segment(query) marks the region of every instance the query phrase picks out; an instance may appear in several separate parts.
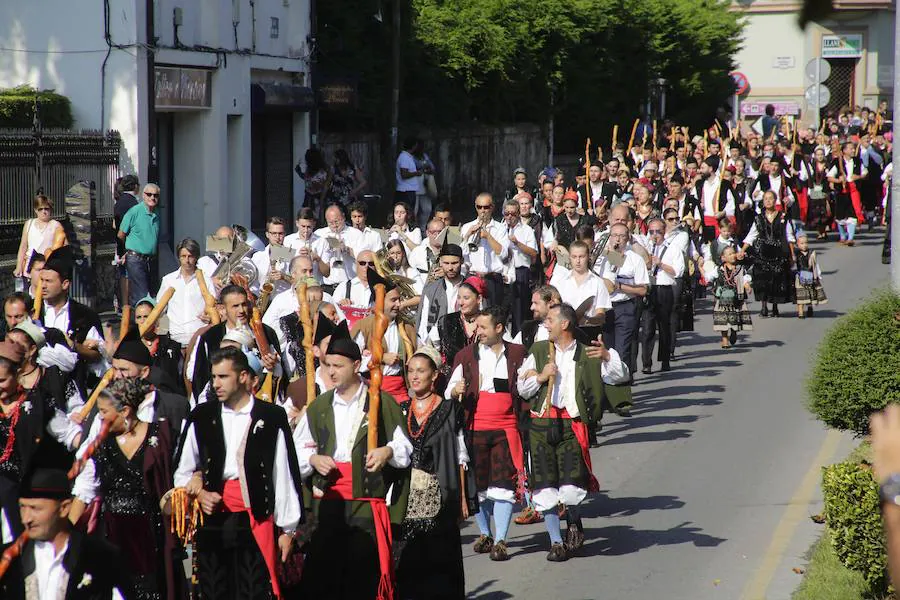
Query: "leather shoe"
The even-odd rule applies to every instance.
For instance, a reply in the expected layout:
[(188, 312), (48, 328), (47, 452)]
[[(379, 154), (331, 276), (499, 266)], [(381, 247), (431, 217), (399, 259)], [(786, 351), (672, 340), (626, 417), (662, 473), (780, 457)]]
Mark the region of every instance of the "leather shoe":
[(652, 368), (650, 367), (645, 367), (642, 369), (642, 373), (644, 374), (648, 374), (648, 375), (652, 373)]
[(571, 525), (568, 527), (565, 545), (570, 553), (582, 547), (584, 543), (584, 533), (578, 529), (577, 525)]
[(663, 362), (661, 367), (661, 371), (666, 372), (667, 372), (671, 371), (671, 367), (669, 363), (670, 362)]
[(481, 535), (476, 541), (473, 546), (474, 552), (479, 553), (488, 553), (492, 551), (494, 543), (494, 541), (492, 537), (485, 535)]
[(568, 558), (568, 554), (565, 545), (562, 543), (553, 543), (547, 556), (547, 560), (551, 562), (565, 562)]
[(493, 545), (493, 547), (490, 552), (490, 559), (493, 561), (505, 561), (509, 559), (507, 546), (505, 541), (501, 540)]

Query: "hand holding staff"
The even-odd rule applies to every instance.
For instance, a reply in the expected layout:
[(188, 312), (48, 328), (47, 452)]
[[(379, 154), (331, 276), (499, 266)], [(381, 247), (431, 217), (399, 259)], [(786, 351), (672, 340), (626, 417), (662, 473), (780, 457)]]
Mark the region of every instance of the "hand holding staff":
[[(555, 375), (551, 374), (547, 382), (548, 387), (546, 396), (539, 415), (545, 415), (551, 406), (553, 391), (555, 384)], [(551, 342), (550, 341), (548, 349), (548, 364), (555, 363), (555, 356), (556, 352), (555, 347), (555, 343)]]
[(613, 128), (611, 149), (614, 154), (615, 150), (617, 143), (618, 129), (618, 125), (616, 124)]

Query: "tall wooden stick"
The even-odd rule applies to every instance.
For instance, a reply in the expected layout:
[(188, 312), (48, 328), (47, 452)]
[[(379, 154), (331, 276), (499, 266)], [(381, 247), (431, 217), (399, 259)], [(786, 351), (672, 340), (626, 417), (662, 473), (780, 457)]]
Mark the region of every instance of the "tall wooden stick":
[(615, 148), (617, 144), (618, 129), (618, 125), (616, 124), (613, 128), (612, 138), (611, 151), (613, 153), (615, 152)]
[(627, 149), (625, 150), (630, 153), (632, 148), (633, 148), (633, 144), (636, 133), (637, 127), (639, 123), (640, 119), (637, 117), (634, 121), (631, 131)]
[(388, 326), (388, 320), (384, 312), (386, 291), (384, 284), (376, 284), (375, 289), (374, 324), (373, 331), (369, 338), (369, 350), (371, 354), (369, 365), (370, 378), (369, 391), (367, 446), (368, 452), (378, 448), (378, 436), (382, 380), (383, 376), (382, 361), (384, 351), (383, 338)]
[[(555, 385), (555, 375), (550, 375), (550, 376), (547, 382), (548, 387), (546, 396), (542, 407), (540, 413), (541, 416), (545, 415), (551, 406), (552, 401), (553, 389)], [(555, 363), (555, 343), (550, 340), (548, 350), (548, 363)]]
[(206, 314), (209, 318), (212, 325), (217, 325), (220, 321), (219, 313), (216, 309), (216, 303), (215, 299), (209, 291), (202, 269), (196, 269), (195, 274), (197, 278), (199, 289), (204, 300)]
[[(307, 291), (307, 284), (303, 282), (298, 285), (296, 292), (299, 303), (299, 320), (303, 328), (303, 336), (302, 345), (304, 349), (306, 378), (306, 407), (315, 399), (315, 382), (313, 346), (313, 325)], [(323, 315), (318, 318), (327, 318)]]
[(657, 121), (655, 118), (653, 121), (653, 131), (652, 129), (653, 141), (654, 159), (655, 161), (655, 156), (657, 149)]

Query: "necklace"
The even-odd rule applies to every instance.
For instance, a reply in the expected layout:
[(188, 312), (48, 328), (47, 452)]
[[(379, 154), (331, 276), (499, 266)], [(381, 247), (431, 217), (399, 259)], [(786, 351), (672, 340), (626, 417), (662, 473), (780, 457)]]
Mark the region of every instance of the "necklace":
[(0, 455), (0, 463), (4, 463), (9, 460), (15, 446), (15, 434), (16, 428), (21, 412), (22, 401), (26, 395), (26, 391), (20, 388), (18, 395), (11, 412), (7, 413), (5, 410), (0, 414), (0, 418), (5, 419), (10, 418), (8, 437), (2, 455)]
[[(408, 422), (408, 430), (412, 438), (417, 440), (423, 435), (426, 428), (427, 423), (431, 416), (435, 408), (440, 400), (440, 396), (431, 393), (430, 401), (425, 409), (418, 409), (417, 406), (420, 401), (417, 399), (411, 403), (410, 410), (407, 416)], [(418, 430), (414, 431), (412, 424), (414, 417), (419, 425)]]

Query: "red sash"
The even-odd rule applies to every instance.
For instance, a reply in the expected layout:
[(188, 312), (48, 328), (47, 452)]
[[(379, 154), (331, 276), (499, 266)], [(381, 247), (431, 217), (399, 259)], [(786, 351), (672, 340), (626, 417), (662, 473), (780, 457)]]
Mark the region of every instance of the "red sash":
[(355, 501), (369, 502), (373, 515), (381, 576), (376, 596), (377, 600), (392, 600), (394, 596), (394, 578), (391, 549), (392, 543), (392, 536), (389, 512), (384, 498), (354, 498), (353, 493), (353, 484), (352, 463), (346, 462), (335, 462), (339, 473), (337, 480), (332, 483), (324, 493), (323, 500), (330, 500)]
[(589, 448), (589, 433), (586, 423), (580, 419), (576, 420), (571, 418), (565, 408), (559, 408), (551, 406), (548, 416), (542, 417), (538, 417), (535, 411), (531, 413), (532, 418), (559, 418), (568, 420), (581, 449), (582, 457), (588, 470), (589, 476), (587, 492), (598, 492), (600, 489), (598, 481), (593, 473), (592, 464)]
[(373, 311), (369, 308), (348, 306), (346, 307), (341, 307), (342, 311), (345, 315), (348, 326), (350, 329), (360, 320), (368, 316)]
[(809, 191), (807, 187), (803, 186), (798, 191), (796, 195), (799, 203), (800, 216), (801, 220), (805, 223), (807, 219), (808, 209), (808, 193)]
[(409, 400), (408, 392), (405, 380), (402, 375), (384, 375), (382, 379), (382, 391), (390, 394), (395, 399), (398, 404), (405, 401)]
[(524, 493), (526, 479), (525, 475), (524, 454), (516, 418), (513, 407), (513, 399), (509, 392), (495, 393), (480, 391), (479, 397), (473, 420), (473, 431), (482, 431), (503, 430), (506, 436), (514, 466), (517, 472), (517, 478), (516, 493), (517, 497)]
[(850, 182), (848, 185), (850, 198), (857, 220), (861, 225), (864, 221), (864, 217), (860, 194), (856, 182)]
[(275, 533), (274, 520), (271, 516), (261, 523), (257, 521), (244, 503), (239, 480), (229, 480), (225, 482), (222, 494), (222, 502), (225, 511), (234, 513), (247, 512), (250, 520), (252, 534), (263, 556), (269, 574), (273, 592), (276, 598), (281, 598), (280, 590), (275, 568), (278, 558), (277, 547), (275, 543)]

